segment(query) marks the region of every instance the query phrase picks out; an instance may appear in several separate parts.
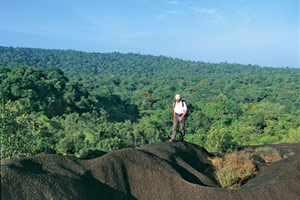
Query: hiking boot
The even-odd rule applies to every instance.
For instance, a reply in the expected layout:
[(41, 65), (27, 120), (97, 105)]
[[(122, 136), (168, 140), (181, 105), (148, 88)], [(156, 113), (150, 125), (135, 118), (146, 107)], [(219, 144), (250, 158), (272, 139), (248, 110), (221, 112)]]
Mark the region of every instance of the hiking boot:
[(171, 138), (170, 140), (169, 138), (169, 142), (175, 142), (175, 140)]

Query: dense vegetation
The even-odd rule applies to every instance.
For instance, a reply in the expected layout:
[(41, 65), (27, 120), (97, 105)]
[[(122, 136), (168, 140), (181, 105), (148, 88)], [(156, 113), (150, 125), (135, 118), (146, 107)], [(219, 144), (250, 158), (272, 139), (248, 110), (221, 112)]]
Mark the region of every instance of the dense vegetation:
[(291, 68), (262, 68), (258, 66), (223, 63), (218, 64), (187, 61), (159, 56), (113, 53), (88, 53), (69, 50), (51, 50), (27, 48), (0, 47), (0, 72), (1, 158), (10, 157), (16, 155), (31, 155), (38, 152), (45, 151), (55, 152), (83, 157), (91, 150), (102, 150), (107, 151), (127, 147), (135, 147), (154, 141), (165, 140), (170, 136), (172, 123), (172, 104), (175, 93), (181, 93), (188, 104), (190, 110), (187, 122), (187, 140), (205, 147), (210, 151), (223, 153), (235, 145), (253, 145), (286, 142), (300, 142), (300, 70)]

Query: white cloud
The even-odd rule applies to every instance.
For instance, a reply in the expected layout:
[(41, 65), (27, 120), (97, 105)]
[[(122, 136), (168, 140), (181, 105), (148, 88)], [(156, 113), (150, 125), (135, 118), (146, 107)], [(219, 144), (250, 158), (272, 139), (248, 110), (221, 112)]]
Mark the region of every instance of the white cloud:
[(167, 4), (178, 4), (180, 2), (176, 0), (172, 0), (167, 2), (169, 3)]
[(195, 8), (195, 12), (197, 13), (210, 14), (216, 14), (217, 13), (216, 9), (212, 9), (202, 8)]
[(168, 13), (173, 14), (180, 14), (184, 13), (180, 10), (171, 10), (169, 11), (168, 12)]
[(229, 21), (228, 16), (225, 12), (221, 11), (216, 8), (203, 8), (199, 7), (193, 9), (196, 15), (197, 14), (202, 16), (200, 17), (204, 17), (202, 20), (202, 22), (216, 26), (223, 26), (228, 25)]

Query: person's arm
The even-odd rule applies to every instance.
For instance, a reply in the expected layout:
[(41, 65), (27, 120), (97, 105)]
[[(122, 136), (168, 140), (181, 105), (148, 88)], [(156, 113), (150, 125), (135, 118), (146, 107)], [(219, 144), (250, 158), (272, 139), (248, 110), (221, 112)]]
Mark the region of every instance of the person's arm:
[(186, 109), (183, 114), (179, 119), (180, 122), (182, 119), (183, 119), (187, 112), (187, 109)]
[(186, 103), (184, 101), (184, 111), (183, 115), (178, 119), (181, 121), (183, 119), (186, 114), (188, 110)]
[(187, 111), (187, 109), (186, 109), (183, 114), (182, 117), (182, 118), (186, 115)]

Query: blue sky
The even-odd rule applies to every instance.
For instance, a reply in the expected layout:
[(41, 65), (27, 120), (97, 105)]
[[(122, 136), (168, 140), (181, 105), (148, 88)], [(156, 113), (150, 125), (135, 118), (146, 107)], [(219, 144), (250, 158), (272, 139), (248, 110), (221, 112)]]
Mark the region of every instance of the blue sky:
[(110, 52), (135, 53), (157, 55), (161, 55), (189, 60), (217, 63), (226, 61), (230, 63), (257, 64), (261, 66), (280, 67), (295, 67), (300, 68), (300, 0), (294, 0), (150, 0), (7, 0), (0, 0), (0, 46), (31, 47), (53, 49), (71, 49), (92, 52)]

